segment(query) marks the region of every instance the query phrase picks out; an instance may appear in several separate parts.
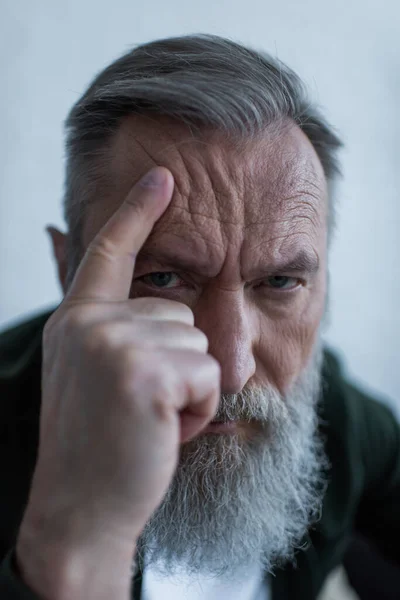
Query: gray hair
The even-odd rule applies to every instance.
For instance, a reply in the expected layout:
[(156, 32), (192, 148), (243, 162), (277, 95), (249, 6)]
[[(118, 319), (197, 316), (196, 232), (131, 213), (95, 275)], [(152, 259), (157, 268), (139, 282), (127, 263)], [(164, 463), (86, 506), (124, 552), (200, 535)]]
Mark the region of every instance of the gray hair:
[(98, 75), (72, 109), (66, 120), (66, 174), (64, 204), (64, 214), (69, 231), (69, 249), (71, 268), (76, 269), (77, 255), (81, 253), (81, 234), (86, 205), (99, 194), (107, 172), (107, 149), (123, 117), (129, 114), (158, 115), (167, 116), (188, 124), (192, 129), (212, 128), (240, 138), (254, 136), (263, 132), (269, 126), (291, 118), (308, 137), (320, 160), (328, 183), (330, 208), (329, 227), (330, 233), (334, 226), (333, 186), (340, 171), (336, 154), (342, 143), (315, 106), (311, 104), (304, 85), (297, 75), (279, 60), (224, 38), (211, 35), (192, 35), (160, 40), (138, 46), (111, 64)]

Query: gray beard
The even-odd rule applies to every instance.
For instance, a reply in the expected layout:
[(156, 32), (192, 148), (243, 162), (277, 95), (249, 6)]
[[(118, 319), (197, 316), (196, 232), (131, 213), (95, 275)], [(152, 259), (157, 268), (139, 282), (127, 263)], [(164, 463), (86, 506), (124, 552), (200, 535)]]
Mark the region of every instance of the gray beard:
[(178, 467), (164, 500), (149, 520), (137, 544), (137, 561), (142, 568), (151, 566), (163, 576), (176, 576), (183, 571), (189, 575), (215, 576), (239, 579), (248, 568), (258, 566), (268, 572), (289, 561), (295, 563), (295, 552), (303, 543), (309, 526), (319, 518), (326, 486), (325, 471), (328, 467), (323, 441), (318, 433), (318, 402), (320, 395), (322, 349), (319, 343), (310, 362), (284, 397), (270, 386), (260, 389), (245, 389), (239, 394), (222, 396), (216, 419), (237, 419), (252, 422), (257, 426), (253, 435), (245, 439), (238, 434), (230, 435), (213, 434), (201, 435), (181, 446), (180, 457)]

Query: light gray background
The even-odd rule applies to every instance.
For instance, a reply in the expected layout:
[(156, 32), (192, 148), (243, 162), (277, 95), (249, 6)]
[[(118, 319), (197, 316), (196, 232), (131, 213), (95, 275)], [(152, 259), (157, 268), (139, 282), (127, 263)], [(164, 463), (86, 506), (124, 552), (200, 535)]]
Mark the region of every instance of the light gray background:
[(326, 338), (346, 356), (350, 375), (384, 395), (400, 415), (400, 208), (399, 185), (400, 157), (400, 3), (396, 0), (385, 0), (379, 3), (366, 0), (210, 0), (153, 0), (149, 2), (122, 0), (3, 0), (0, 25), (0, 132), (0, 326), (13, 322), (25, 314), (58, 302), (60, 295), (44, 229), (47, 222), (63, 226), (60, 207), (63, 178), (63, 144), (62, 123), (68, 111), (95, 73), (133, 45), (160, 37), (197, 32), (217, 33), (265, 49), (288, 63), (306, 80), (314, 95), (347, 143), (343, 154), (344, 180), (340, 190), (340, 226), (331, 258), (331, 326)]

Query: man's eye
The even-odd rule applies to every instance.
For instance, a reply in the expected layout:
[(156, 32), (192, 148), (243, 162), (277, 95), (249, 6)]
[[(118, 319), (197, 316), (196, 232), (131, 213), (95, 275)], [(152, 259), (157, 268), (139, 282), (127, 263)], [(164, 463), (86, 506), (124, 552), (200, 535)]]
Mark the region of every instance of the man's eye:
[(285, 276), (272, 276), (267, 279), (267, 285), (272, 288), (277, 289), (281, 289), (286, 290), (293, 289), (298, 286), (299, 281), (297, 278)]
[(176, 273), (170, 272), (154, 272), (139, 278), (146, 284), (160, 289), (165, 288), (170, 288), (177, 287), (181, 281), (181, 279)]

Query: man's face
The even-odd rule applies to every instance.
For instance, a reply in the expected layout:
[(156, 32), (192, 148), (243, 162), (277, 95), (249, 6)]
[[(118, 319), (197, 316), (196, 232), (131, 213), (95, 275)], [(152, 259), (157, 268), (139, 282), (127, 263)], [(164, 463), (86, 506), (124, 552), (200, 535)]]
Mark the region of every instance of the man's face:
[(324, 310), (326, 286), (327, 190), (322, 168), (310, 142), (296, 126), (289, 125), (252, 142), (233, 144), (214, 132), (195, 139), (187, 128), (167, 121), (129, 117), (121, 126), (110, 149), (111, 166), (108, 181), (86, 213), (83, 238), (85, 248), (122, 201), (136, 180), (155, 164), (169, 168), (176, 182), (172, 202), (157, 224), (138, 257), (131, 293), (131, 297), (155, 295), (183, 302), (193, 310), (196, 325), (208, 336), (210, 353), (221, 363), (222, 393), (217, 417), (238, 420), (239, 435), (203, 434), (181, 446), (180, 462), (167, 494), (143, 532), (137, 548), (145, 555), (146, 565), (155, 564), (170, 573), (180, 565), (193, 572), (216, 574), (228, 573), (230, 577), (258, 564), (269, 570), (280, 560), (289, 560), (312, 519), (319, 511), (323, 495), (320, 472), (325, 463), (322, 443), (317, 433), (320, 359), (319, 329)]
[(217, 133), (205, 134), (201, 140), (192, 138), (188, 128), (167, 121), (129, 117), (122, 124), (112, 146), (110, 182), (87, 211), (83, 239), (85, 247), (121, 202), (135, 181), (151, 167), (161, 164), (171, 170), (176, 182), (172, 202), (155, 227), (138, 258), (131, 296), (159, 296), (183, 302), (193, 310), (196, 324), (209, 338), (209, 351), (221, 364), (222, 393), (238, 393), (247, 385), (261, 386), (270, 383), (282, 394), (299, 375), (309, 359), (324, 311), (326, 285), (327, 195), (326, 181), (318, 158), (310, 142), (297, 126), (289, 125), (274, 134), (266, 132), (258, 141), (233, 144)]

